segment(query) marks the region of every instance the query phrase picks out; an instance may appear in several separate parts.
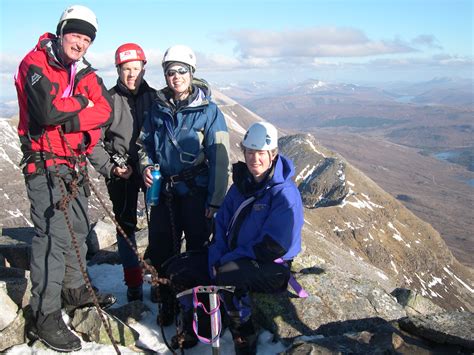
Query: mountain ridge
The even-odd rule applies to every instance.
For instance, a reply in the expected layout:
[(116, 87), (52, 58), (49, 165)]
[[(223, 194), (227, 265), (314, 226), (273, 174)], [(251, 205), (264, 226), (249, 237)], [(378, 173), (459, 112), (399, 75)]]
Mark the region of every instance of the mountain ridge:
[[(304, 250), (296, 261), (303, 269), (323, 265), (336, 265), (347, 272), (357, 273), (357, 265), (363, 262), (382, 271), (378, 274), (360, 276), (397, 287), (408, 288), (415, 290), (445, 309), (474, 311), (473, 288), (473, 270), (459, 263), (436, 231), (427, 223), (421, 220), (373, 181), (339, 155), (322, 146), (311, 134), (283, 136), (280, 140), (280, 151), (295, 161), (296, 173), (295, 178), (306, 204), (303, 237)], [(0, 164), (4, 208), (0, 215), (4, 227), (21, 227), (29, 225), (28, 211), (29, 207), (20, 170), (17, 166), (21, 156), (13, 120), (0, 120), (0, 128), (4, 134), (0, 143), (1, 153), (4, 157)], [(214, 91), (215, 99), (227, 120), (231, 143), (231, 157), (234, 162), (242, 156), (238, 145), (247, 126), (263, 119), (220, 92)], [(89, 203), (93, 222), (104, 217), (94, 196)], [(102, 179), (91, 171), (91, 180), (106, 194)]]

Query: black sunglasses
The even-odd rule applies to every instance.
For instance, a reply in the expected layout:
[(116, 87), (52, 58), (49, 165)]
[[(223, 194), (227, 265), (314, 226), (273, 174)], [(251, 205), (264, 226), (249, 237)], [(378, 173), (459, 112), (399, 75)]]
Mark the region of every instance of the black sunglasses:
[(183, 67), (176, 69), (170, 69), (166, 71), (166, 75), (169, 77), (172, 77), (178, 73), (178, 74), (183, 75), (187, 73), (188, 73), (188, 69)]

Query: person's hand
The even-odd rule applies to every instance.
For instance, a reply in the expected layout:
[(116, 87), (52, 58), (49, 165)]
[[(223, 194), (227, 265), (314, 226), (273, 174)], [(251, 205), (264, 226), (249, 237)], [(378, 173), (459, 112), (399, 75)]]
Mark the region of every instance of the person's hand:
[(126, 165), (128, 166), (124, 168), (123, 167), (115, 166), (112, 171), (114, 175), (124, 179), (129, 179), (133, 171), (132, 167), (130, 165)]
[(151, 187), (153, 182), (153, 178), (151, 174), (151, 169), (154, 167), (150, 166), (146, 168), (145, 169), (143, 172), (143, 180), (146, 187), (149, 188)]
[(217, 212), (218, 208), (212, 207), (208, 207), (207, 209), (206, 207), (205, 213), (205, 217), (209, 219), (213, 218), (215, 213)]

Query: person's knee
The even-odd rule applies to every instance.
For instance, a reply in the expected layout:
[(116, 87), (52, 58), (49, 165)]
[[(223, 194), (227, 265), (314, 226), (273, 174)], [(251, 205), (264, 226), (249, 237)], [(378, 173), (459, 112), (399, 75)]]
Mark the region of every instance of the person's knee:
[(233, 262), (229, 262), (219, 267), (216, 270), (216, 284), (222, 286), (240, 286), (245, 276), (242, 274), (240, 269), (237, 263)]

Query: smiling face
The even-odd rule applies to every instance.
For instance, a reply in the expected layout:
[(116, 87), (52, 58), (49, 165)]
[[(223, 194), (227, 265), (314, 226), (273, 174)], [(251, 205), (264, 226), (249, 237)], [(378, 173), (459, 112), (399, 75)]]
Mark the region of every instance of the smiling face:
[(117, 68), (118, 74), (121, 81), (130, 91), (135, 92), (140, 86), (145, 70), (143, 66), (143, 61), (131, 61), (122, 64)]
[(65, 63), (69, 64), (82, 58), (86, 54), (87, 50), (91, 44), (91, 38), (85, 35), (76, 33), (67, 33), (62, 36), (62, 42), (61, 40), (63, 57)]
[(167, 69), (165, 75), (168, 87), (174, 92), (174, 98), (178, 100), (183, 100), (189, 96), (189, 88), (191, 84), (191, 75), (187, 67), (180, 65), (174, 65)]
[(265, 176), (265, 174), (271, 166), (274, 156), (271, 151), (267, 150), (254, 150), (245, 148), (244, 153), (245, 160), (247, 167), (254, 178), (256, 182), (262, 181)]

